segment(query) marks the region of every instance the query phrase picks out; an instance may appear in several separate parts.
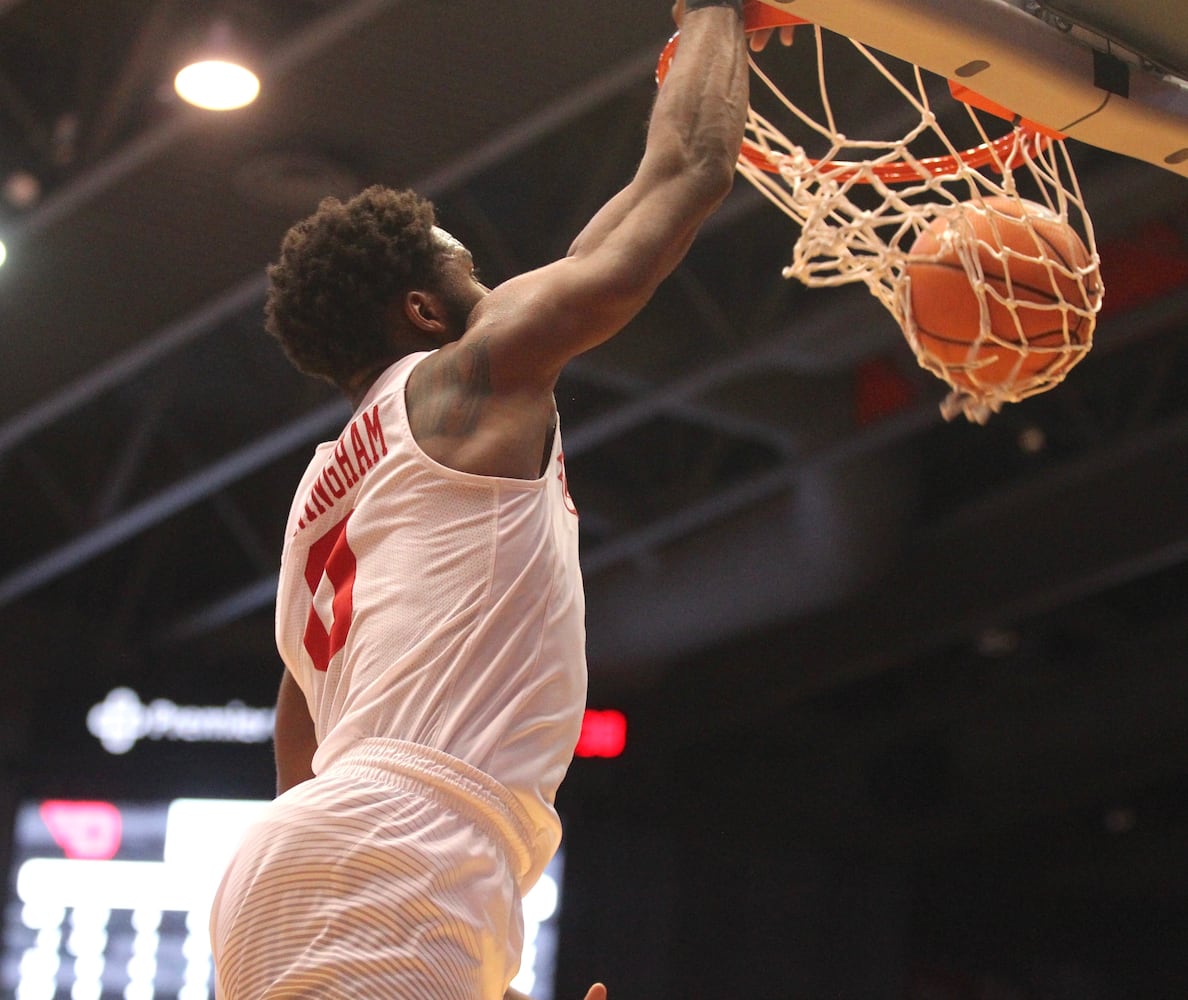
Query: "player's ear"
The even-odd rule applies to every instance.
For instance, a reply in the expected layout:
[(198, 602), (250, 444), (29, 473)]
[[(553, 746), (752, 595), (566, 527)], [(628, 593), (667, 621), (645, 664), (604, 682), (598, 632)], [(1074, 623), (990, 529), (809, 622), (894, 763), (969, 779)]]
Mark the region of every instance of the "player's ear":
[(430, 292), (423, 290), (414, 290), (406, 293), (403, 302), (403, 309), (405, 317), (414, 328), (438, 339), (447, 334), (446, 313), (437, 297)]

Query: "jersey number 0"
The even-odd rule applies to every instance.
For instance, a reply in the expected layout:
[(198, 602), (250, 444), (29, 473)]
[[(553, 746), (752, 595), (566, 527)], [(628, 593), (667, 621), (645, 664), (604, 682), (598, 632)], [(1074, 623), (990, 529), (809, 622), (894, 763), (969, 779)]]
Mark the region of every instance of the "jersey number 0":
[[(343, 648), (350, 628), (353, 611), (353, 590), (356, 574), (356, 558), (348, 543), (346, 529), (351, 511), (311, 546), (304, 570), (305, 580), (313, 598), (302, 642), (318, 671), (325, 672), (333, 656)], [(317, 597), (324, 581), (328, 582), (334, 592), (330, 607), (329, 628), (319, 612)]]

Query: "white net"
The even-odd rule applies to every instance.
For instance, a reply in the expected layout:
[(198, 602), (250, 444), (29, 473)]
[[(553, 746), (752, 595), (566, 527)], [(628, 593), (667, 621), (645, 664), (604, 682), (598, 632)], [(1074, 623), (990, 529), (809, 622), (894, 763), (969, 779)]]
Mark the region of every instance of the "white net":
[[(1102, 292), (1094, 234), (1064, 142), (1021, 125), (1013, 125), (946, 97), (973, 138), (969, 150), (955, 146), (933, 108), (926, 86), (937, 87), (918, 67), (889, 67), (890, 59), (850, 39), (844, 40), (905, 103), (903, 137), (889, 140), (854, 140), (840, 130), (825, 75), (824, 31), (814, 26), (799, 27), (794, 54), (774, 53), (775, 58), (803, 60), (803, 35), (814, 34), (820, 101), (811, 114), (790, 100), (753, 58), (752, 73), (770, 92), (766, 116), (751, 108), (740, 172), (801, 228), (786, 275), (816, 288), (862, 281), (896, 319), (921, 365), (948, 383), (951, 391), (940, 407), (947, 420), (959, 414), (982, 424), (1003, 405), (1052, 388), (1089, 351)], [(857, 86), (851, 61), (841, 61), (850, 104)], [(812, 157), (801, 143), (820, 151)]]

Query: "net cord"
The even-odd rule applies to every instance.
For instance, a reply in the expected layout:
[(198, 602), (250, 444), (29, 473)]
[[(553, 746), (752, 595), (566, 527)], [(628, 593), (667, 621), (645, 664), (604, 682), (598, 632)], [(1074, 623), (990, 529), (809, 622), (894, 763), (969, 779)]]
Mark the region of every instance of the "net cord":
[[(912, 67), (913, 91), (884, 65), (877, 52), (851, 39), (846, 39), (906, 102), (904, 135), (894, 140), (853, 140), (840, 131), (829, 94), (821, 27), (813, 25), (822, 121), (800, 109), (751, 57), (751, 70), (794, 120), (784, 129), (751, 109), (739, 173), (801, 228), (785, 275), (813, 288), (863, 282), (898, 322), (919, 363), (951, 386), (940, 410), (948, 420), (959, 414), (982, 424), (1006, 402), (1016, 402), (1054, 387), (1091, 348), (1093, 328), (1101, 302), (1100, 264), (1093, 229), (1065, 142), (1021, 125), (992, 140), (977, 109), (962, 104), (982, 145), (959, 151), (936, 118), (920, 67)], [(1037, 250), (1032, 255), (983, 243), (980, 248), (957, 241), (963, 266), (978, 300), (982, 326), (961, 364), (935, 357), (917, 335), (905, 269), (912, 243), (939, 218), (958, 229), (962, 202), (1010, 198), (1027, 219), (1033, 202), (1080, 233), (1089, 255), (1084, 266), (1066, 266), (1046, 252), (1031, 222), (1027, 223)], [(1054, 302), (1022, 301), (1009, 271), (1012, 259), (1040, 265), (1049, 276)], [(1029, 344), (1019, 310), (1047, 309), (1060, 316), (1061, 345)], [(827, 147), (823, 156), (812, 158), (786, 134), (797, 125), (814, 133)], [(1012, 339), (991, 329), (991, 302), (1009, 311), (1014, 327)], [(984, 254), (1000, 262), (1006, 275), (1003, 292), (986, 280), (981, 261)], [(918, 156), (912, 148), (926, 134), (939, 141), (947, 156)], [(1012, 355), (1016, 358), (1005, 378), (999, 363), (993, 381), (978, 378), (992, 364)], [(857, 187), (876, 192), (874, 208), (869, 193), (856, 202)], [(1071, 299), (1061, 291), (1070, 281), (1077, 290)], [(1042, 366), (1035, 365), (1035, 353), (1050, 355)]]

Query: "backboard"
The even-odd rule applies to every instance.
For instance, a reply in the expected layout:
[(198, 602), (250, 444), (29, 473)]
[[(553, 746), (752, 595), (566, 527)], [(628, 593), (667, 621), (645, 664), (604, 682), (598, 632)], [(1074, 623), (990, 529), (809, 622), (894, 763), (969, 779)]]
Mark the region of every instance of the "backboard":
[(1180, 3), (1140, 0), (838, 0), (762, 0), (770, 6), (805, 19), (966, 86), (1019, 115), (1078, 140), (1188, 176), (1188, 20)]

